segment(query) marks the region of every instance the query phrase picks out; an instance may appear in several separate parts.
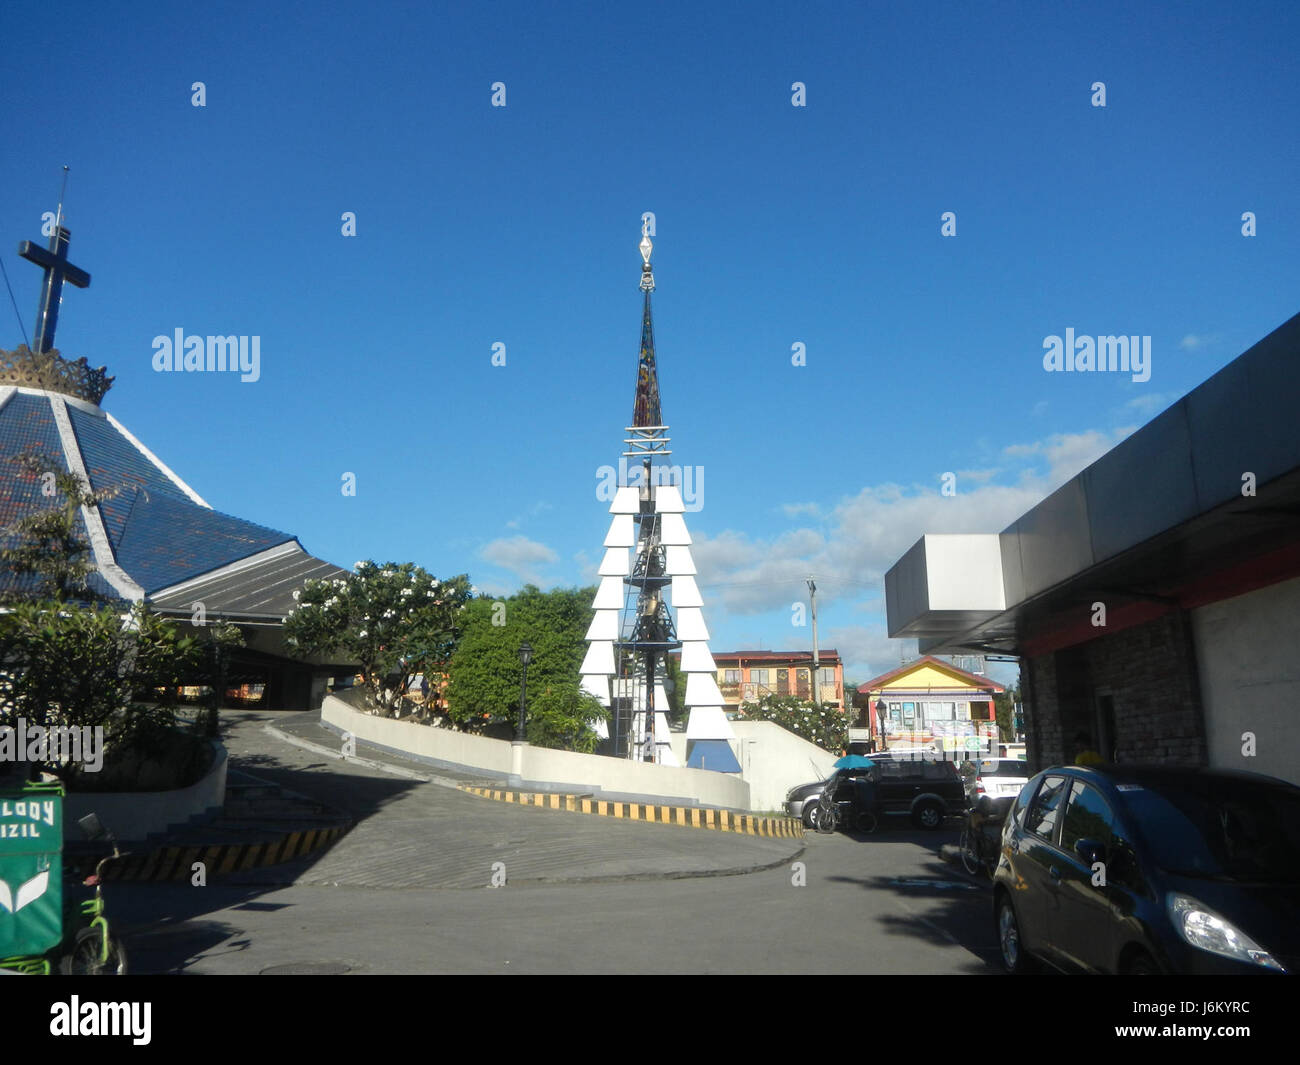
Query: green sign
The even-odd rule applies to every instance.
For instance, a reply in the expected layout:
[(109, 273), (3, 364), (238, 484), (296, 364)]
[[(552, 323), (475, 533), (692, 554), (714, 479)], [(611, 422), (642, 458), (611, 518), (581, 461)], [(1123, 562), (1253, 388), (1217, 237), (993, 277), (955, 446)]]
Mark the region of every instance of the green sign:
[(34, 786), (22, 791), (0, 792), (0, 957), (45, 953), (62, 940), (62, 790), (57, 788)]

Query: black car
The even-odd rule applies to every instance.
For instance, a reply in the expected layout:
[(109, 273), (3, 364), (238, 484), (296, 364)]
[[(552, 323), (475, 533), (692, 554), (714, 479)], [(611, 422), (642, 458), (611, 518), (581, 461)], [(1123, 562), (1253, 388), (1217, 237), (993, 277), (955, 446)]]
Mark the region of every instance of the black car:
[(917, 827), (938, 830), (946, 816), (963, 814), (966, 808), (965, 785), (954, 761), (914, 755), (908, 755), (870, 754), (874, 767), (870, 769), (841, 769), (821, 785), (804, 785), (791, 790), (787, 802), (787, 810), (797, 801), (802, 802), (801, 811), (806, 814), (811, 806), (815, 806), (823, 790), (830, 788), (834, 802), (847, 804), (855, 799), (855, 779), (869, 772), (875, 779), (878, 812), (888, 815), (907, 815)]
[(1040, 960), (1065, 971), (1116, 973), (1300, 973), (1300, 927), (1293, 918), (1300, 906), (1300, 787), (1252, 773), (1166, 767), (1101, 765), (1058, 767), (1040, 772), (1025, 785), (1003, 827), (1001, 853), (994, 877), (993, 913), (1004, 966), (1013, 973), (1028, 971)]

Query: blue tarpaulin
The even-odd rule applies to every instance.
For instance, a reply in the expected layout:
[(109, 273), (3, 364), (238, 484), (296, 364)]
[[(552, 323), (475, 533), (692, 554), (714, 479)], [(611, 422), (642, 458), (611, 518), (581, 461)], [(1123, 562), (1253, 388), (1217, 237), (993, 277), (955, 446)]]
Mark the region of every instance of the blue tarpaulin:
[(687, 760), (687, 768), (706, 769), (721, 772), (740, 772), (741, 768), (727, 740), (696, 740)]

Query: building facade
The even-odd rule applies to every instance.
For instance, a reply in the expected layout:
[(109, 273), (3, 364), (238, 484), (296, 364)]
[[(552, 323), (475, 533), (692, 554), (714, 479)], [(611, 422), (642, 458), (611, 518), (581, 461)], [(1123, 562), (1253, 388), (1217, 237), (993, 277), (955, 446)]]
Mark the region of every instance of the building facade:
[[(722, 695), (726, 712), (735, 713), (744, 702), (756, 702), (768, 694), (791, 695), (804, 700), (813, 701), (813, 656), (811, 651), (739, 651), (714, 653), (713, 658), (717, 668), (717, 683)], [(836, 650), (819, 651), (818, 693), (823, 704), (841, 709), (845, 708), (843, 664)]]
[(998, 534), (923, 537), (885, 575), (890, 637), (918, 637), (923, 649), (939, 653), (986, 652), (1019, 656), (1029, 762), (1034, 769), (1071, 760), (1085, 741), (1109, 760), (1248, 770), (1300, 783), (1300, 441), (1295, 415), (1300, 408), (1300, 319), (1296, 315)]
[[(996, 749), (996, 716), (993, 696), (1006, 690), (986, 677), (973, 674), (933, 656), (925, 656), (859, 685), (853, 704), (857, 711), (856, 728), (868, 729), (876, 750), (905, 747), (929, 747), (947, 752)], [(994, 745), (990, 749), (988, 739), (992, 732)]]

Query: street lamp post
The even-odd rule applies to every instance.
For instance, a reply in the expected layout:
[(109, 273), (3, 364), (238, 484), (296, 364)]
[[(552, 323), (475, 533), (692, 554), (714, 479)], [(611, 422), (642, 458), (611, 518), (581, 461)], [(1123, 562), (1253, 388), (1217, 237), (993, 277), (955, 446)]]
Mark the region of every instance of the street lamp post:
[(885, 737), (884, 714), (887, 709), (886, 703), (883, 699), (879, 699), (875, 706), (877, 713), (877, 722), (879, 730), (879, 750), (883, 752), (886, 748)]
[(525, 726), (527, 670), (532, 658), (533, 650), (530, 644), (525, 641), (520, 646), (518, 653), (522, 668), (521, 683), (521, 695), (516, 738), (516, 742), (523, 743), (526, 738)]

